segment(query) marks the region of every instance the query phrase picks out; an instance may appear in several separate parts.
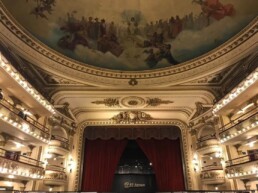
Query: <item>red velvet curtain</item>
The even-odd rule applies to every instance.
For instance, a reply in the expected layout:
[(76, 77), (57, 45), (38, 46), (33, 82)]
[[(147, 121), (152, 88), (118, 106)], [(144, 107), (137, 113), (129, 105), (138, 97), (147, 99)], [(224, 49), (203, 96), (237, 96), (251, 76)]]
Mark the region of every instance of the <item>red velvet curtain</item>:
[(82, 191), (107, 192), (111, 191), (114, 174), (118, 164), (121, 156), (124, 150), (128, 140), (116, 140), (112, 139), (108, 140), (102, 140), (98, 139), (96, 140), (86, 140), (86, 142), (84, 150), (85, 152), (83, 168)]
[(146, 140), (138, 139), (137, 142), (148, 158), (153, 165), (153, 167), (156, 177), (157, 187), (158, 191), (180, 191), (185, 190), (183, 170), (182, 163), (180, 145), (180, 139), (175, 140), (171, 140), (167, 139), (159, 140), (154, 139)]

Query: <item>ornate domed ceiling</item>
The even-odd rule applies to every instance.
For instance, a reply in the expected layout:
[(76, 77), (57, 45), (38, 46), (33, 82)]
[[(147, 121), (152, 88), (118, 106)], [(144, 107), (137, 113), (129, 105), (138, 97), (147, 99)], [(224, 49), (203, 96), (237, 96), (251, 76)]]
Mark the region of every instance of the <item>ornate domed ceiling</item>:
[(133, 71), (137, 71), (157, 69), (174, 66), (200, 56), (208, 52), (222, 44), (235, 35), (251, 22), (258, 15), (258, 0), (252, 0), (164, 0), (161, 1), (151, 0), (47, 0), (2, 0), (3, 4), (11, 14), (25, 29), (42, 42), (51, 48), (71, 58), (82, 62), (87, 66), (99, 67), (112, 70)]

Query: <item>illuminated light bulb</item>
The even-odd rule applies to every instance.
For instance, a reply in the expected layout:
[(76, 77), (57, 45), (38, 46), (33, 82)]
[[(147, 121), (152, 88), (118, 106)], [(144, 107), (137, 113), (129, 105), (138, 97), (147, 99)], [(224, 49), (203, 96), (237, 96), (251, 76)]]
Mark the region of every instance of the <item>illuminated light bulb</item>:
[(5, 66), (7, 67), (5, 68), (7, 72), (10, 72), (11, 68), (9, 66)]
[(255, 142), (250, 142), (249, 145), (249, 147), (253, 147)]
[(24, 131), (29, 130), (29, 125), (26, 123), (22, 123), (22, 130)]
[(7, 177), (11, 179), (15, 178), (14, 177), (14, 175), (8, 175)]

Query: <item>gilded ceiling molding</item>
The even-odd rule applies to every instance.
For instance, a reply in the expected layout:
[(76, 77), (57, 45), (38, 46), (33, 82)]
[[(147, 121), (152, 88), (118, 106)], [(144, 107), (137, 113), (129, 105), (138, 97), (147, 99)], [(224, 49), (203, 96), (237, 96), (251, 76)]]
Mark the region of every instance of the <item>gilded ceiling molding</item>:
[(129, 97), (124, 97), (120, 99), (119, 97), (106, 98), (102, 100), (97, 100), (90, 103), (92, 103), (98, 105), (104, 104), (106, 107), (118, 107), (135, 108), (146, 107), (150, 106), (151, 107), (155, 107), (159, 106), (163, 104), (170, 104), (175, 102), (168, 100), (163, 100), (157, 97), (151, 97), (153, 98), (148, 97), (144, 97), (132, 96), (127, 96)]
[[(191, 166), (190, 155), (190, 151), (189, 149), (190, 145), (187, 137), (188, 129), (187, 125), (183, 122), (179, 120), (171, 119), (173, 120), (153, 120), (149, 122), (145, 123), (133, 124), (136, 125), (160, 125), (158, 126), (165, 125), (176, 126), (180, 128), (182, 137), (182, 144), (183, 150), (184, 164), (185, 168), (184, 169), (186, 176), (186, 183), (187, 189), (191, 190), (192, 188), (191, 172), (190, 170)], [(132, 123), (115, 124), (112, 120), (94, 121), (87, 121), (87, 120), (79, 124), (78, 128), (78, 132), (76, 133), (76, 137), (74, 141), (77, 141), (76, 148), (75, 149), (77, 150), (74, 155), (77, 159), (76, 171), (75, 176), (74, 187), (74, 191), (78, 191), (80, 188), (80, 183), (79, 179), (81, 178), (81, 166), (83, 142), (83, 137), (84, 129), (86, 129), (88, 125), (89, 126), (102, 126), (111, 125), (115, 126), (124, 125), (131, 125)]]
[(201, 74), (205, 75), (209, 73), (213, 73), (226, 67), (232, 65), (232, 61), (235, 61), (241, 57), (254, 49), (255, 45), (254, 37), (258, 30), (257, 24), (258, 22), (258, 18), (256, 18), (243, 30), (237, 35), (221, 46), (206, 54), (193, 60), (167, 68), (140, 72), (133, 72), (109, 70), (95, 67), (73, 60), (51, 49), (31, 36), (25, 29), (15, 22), (11, 15), (7, 12), (2, 3), (0, 3), (1, 31), (2, 40), (13, 47), (15, 43), (15, 49), (36, 65), (40, 66), (46, 70), (62, 73), (66, 76), (68, 75), (81, 82), (86, 82), (95, 85), (118, 86), (116, 85), (125, 86), (130, 88), (141, 87), (145, 85), (158, 86), (171, 85), (186, 82)]
[(103, 104), (108, 107), (120, 107), (119, 103), (119, 99), (117, 98), (106, 98), (102, 100), (99, 100), (91, 102), (92, 103), (98, 105)]

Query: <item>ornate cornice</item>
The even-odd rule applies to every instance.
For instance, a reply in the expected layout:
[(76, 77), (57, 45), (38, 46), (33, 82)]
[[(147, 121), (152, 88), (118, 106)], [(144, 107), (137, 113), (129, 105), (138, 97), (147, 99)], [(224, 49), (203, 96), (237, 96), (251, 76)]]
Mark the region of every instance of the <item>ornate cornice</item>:
[[(71, 76), (81, 82), (86, 82), (98, 85), (104, 85), (108, 86), (115, 85), (126, 85), (130, 88), (132, 88), (131, 80), (135, 80), (138, 84), (134, 84), (133, 88), (148, 85), (154, 86), (167, 85), (186, 82), (201, 74), (207, 74), (212, 71), (215, 72), (233, 64), (232, 61), (235, 61), (241, 57), (254, 49), (255, 45), (254, 36), (258, 30), (257, 24), (258, 20), (256, 17), (244, 30), (221, 46), (202, 56), (175, 66), (162, 69), (138, 72), (133, 72), (109, 70), (95, 67), (73, 60), (51, 49), (37, 40), (21, 26), (16, 22), (4, 7), (2, 3), (0, 3), (1, 31), (1, 40), (13, 46), (21, 55), (26, 57), (36, 65), (42, 66), (49, 71), (62, 72), (64, 75)], [(243, 54), (239, 54), (240, 51)]]

